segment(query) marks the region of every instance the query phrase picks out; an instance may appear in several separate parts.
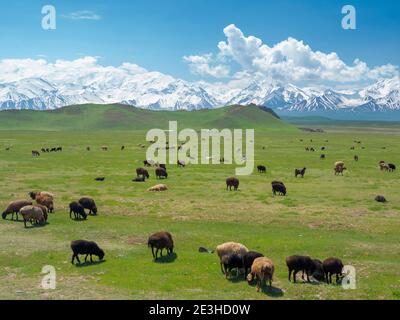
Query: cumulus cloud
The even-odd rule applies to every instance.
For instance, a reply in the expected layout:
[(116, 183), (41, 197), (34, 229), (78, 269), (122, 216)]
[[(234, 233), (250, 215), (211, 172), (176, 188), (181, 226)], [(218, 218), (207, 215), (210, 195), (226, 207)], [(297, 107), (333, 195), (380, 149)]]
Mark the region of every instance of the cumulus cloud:
[[(306, 83), (322, 84), (323, 82), (338, 83), (347, 83), (374, 80), (393, 77), (399, 74), (398, 67), (390, 64), (371, 68), (363, 61), (356, 59), (350, 64), (346, 64), (335, 52), (327, 53), (316, 51), (302, 41), (290, 37), (270, 47), (257, 37), (244, 35), (242, 31), (233, 24), (224, 28), (225, 41), (219, 42), (217, 58), (212, 62), (212, 55), (194, 56), (197, 60), (197, 65), (207, 66), (214, 63), (214, 68), (229, 69), (228, 62), (237, 64), (241, 70), (233, 77), (247, 76), (251, 75), (257, 78), (261, 77), (281, 82)], [(195, 69), (191, 65), (191, 72), (201, 74)], [(204, 61), (199, 61), (202, 56)]]
[(223, 78), (228, 76), (230, 72), (229, 67), (224, 65), (219, 64), (213, 65), (212, 64), (213, 59), (212, 54), (206, 54), (204, 55), (197, 55), (185, 56), (183, 57), (184, 61), (188, 63), (190, 69), (193, 74), (204, 76), (209, 76), (217, 78)]
[(101, 77), (105, 81), (110, 78), (116, 79), (138, 74), (146, 73), (147, 70), (135, 64), (129, 63), (124, 63), (120, 66), (116, 67), (112, 66), (103, 66), (98, 63), (98, 58), (89, 56), (73, 60), (56, 60), (53, 64), (43, 59), (6, 59), (0, 60), (0, 83), (14, 82), (27, 78), (43, 78), (51, 81), (60, 82), (70, 82), (74, 83), (76, 80), (85, 78), (89, 81), (92, 76)]
[(82, 11), (78, 11), (67, 14), (61, 16), (64, 18), (72, 20), (101, 20), (102, 18), (101, 16), (92, 11), (86, 10), (80, 10)]

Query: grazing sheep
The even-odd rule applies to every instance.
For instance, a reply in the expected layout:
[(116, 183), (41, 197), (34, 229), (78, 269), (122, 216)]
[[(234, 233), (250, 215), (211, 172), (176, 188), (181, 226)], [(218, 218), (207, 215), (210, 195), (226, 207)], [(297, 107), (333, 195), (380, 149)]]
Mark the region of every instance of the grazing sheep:
[(137, 168), (136, 170), (137, 176), (142, 176), (146, 178), (149, 178), (150, 176), (147, 170), (143, 168)]
[(12, 220), (14, 220), (14, 214), (16, 214), (17, 221), (18, 219), (18, 214), (21, 208), (26, 207), (24, 206), (32, 205), (32, 203), (31, 201), (23, 200), (17, 200), (10, 203), (2, 214), (2, 218), (5, 219), (6, 219), (7, 215), (12, 214)]
[(239, 254), (243, 256), (243, 255), (249, 251), (244, 245), (239, 243), (233, 242), (227, 242), (217, 246), (216, 249), (217, 254), (220, 260), (220, 265), (222, 273), (225, 273), (222, 266), (222, 257), (226, 255), (233, 254)]
[(104, 181), (105, 179), (105, 177), (99, 177), (95, 178), (95, 181)]
[(90, 151), (91, 150), (89, 146), (85, 148), (87, 149), (85, 150)]
[(358, 162), (359, 160), (359, 156), (358, 155), (354, 155), (354, 161)]
[(323, 146), (322, 148), (321, 146), (321, 149), (322, 151), (326, 149), (327, 148)]
[(76, 240), (71, 242), (71, 248), (73, 252), (72, 259), (71, 263), (74, 264), (75, 257), (80, 265), (80, 263), (81, 263), (79, 259), (79, 255), (86, 255), (85, 258), (85, 263), (87, 260), (88, 256), (90, 256), (90, 260), (92, 264), (93, 262), (92, 255), (98, 256), (99, 260), (103, 260), (105, 254), (103, 250), (94, 242), (93, 241), (81, 240)]
[(347, 170), (347, 168), (343, 166), (339, 166), (334, 168), (335, 175), (339, 175), (339, 174), (343, 175), (344, 170)]
[(156, 178), (160, 179), (158, 178), (166, 178), (168, 177), (168, 173), (167, 172), (164, 168), (159, 167), (155, 169)]
[(283, 182), (279, 181), (273, 181), (272, 183), (271, 181), (273, 195), (277, 195), (275, 194), (277, 193), (284, 196), (286, 195), (287, 191), (286, 187)]
[(135, 178), (131, 181), (136, 182), (145, 182), (145, 177), (143, 176), (139, 176)]
[(266, 171), (266, 167), (262, 165), (258, 165), (257, 168), (258, 172), (261, 173), (265, 173)]
[(388, 202), (387, 201), (385, 197), (381, 195), (378, 195), (375, 197), (375, 201), (382, 203)]
[(311, 152), (315, 152), (315, 150), (312, 146), (310, 149)]
[(125, 146), (121, 146), (121, 151), (125, 150)]
[(298, 175), (301, 175), (302, 178), (304, 178), (304, 174), (305, 174), (306, 169), (305, 167), (301, 169), (295, 169), (295, 177), (297, 178)]
[(35, 157), (40, 156), (40, 152), (35, 150), (32, 150), (32, 156)]
[(379, 165), (381, 171), (388, 171), (390, 170), (389, 165), (384, 162), (380, 162)]
[(390, 172), (392, 172), (396, 170), (396, 166), (394, 164), (390, 163), (387, 164), (389, 169), (387, 170)]
[(336, 283), (338, 284), (340, 279), (343, 275), (342, 272), (343, 268), (343, 264), (341, 260), (337, 258), (331, 258), (333, 257), (329, 258), (328, 258), (323, 261), (323, 268), (326, 280), (328, 284), (333, 282), (332, 281), (332, 275), (336, 275)]
[(288, 273), (289, 271), (288, 278), (290, 282), (291, 280), (291, 275), (293, 271), (293, 280), (295, 284), (296, 282), (296, 274), (300, 271), (302, 271), (302, 278), (304, 281), (304, 273), (306, 273), (307, 277), (307, 281), (310, 282), (309, 276), (311, 275), (314, 270), (314, 264), (312, 260), (309, 256), (303, 256), (293, 255), (295, 256), (290, 256), (286, 258), (286, 264), (288, 268)]
[(35, 204), (32, 206), (40, 208), (42, 210), (44, 217), (44, 221), (47, 222), (48, 218), (48, 208), (45, 206), (39, 204)]
[[(172, 236), (169, 232), (163, 231), (152, 234), (148, 239), (148, 247), (151, 247), (153, 257), (156, 261), (157, 259), (159, 249), (160, 251), (161, 256), (164, 249), (168, 250), (167, 251), (167, 255), (173, 253), (174, 244)], [(156, 248), (156, 252), (154, 254), (154, 248)]]
[(263, 257), (263, 254), (253, 251), (248, 251), (242, 255), (243, 261), (243, 267), (245, 270), (245, 275), (247, 275), (255, 259), (259, 257)]
[(102, 151), (108, 151), (108, 147), (107, 146), (103, 146), (101, 147)]
[(32, 223), (44, 223), (45, 221), (44, 214), (41, 208), (35, 206), (29, 205), (20, 209), (19, 213), (22, 215), (24, 223), (24, 227), (26, 228), (26, 222), (29, 221)]
[(98, 210), (94, 200), (92, 198), (88, 197), (82, 197), (82, 198), (78, 200), (79, 204), (85, 209), (88, 209), (89, 211), (89, 215), (94, 214), (92, 215), (97, 215)]
[(251, 284), (255, 278), (257, 281), (257, 292), (259, 292), (262, 286), (264, 286), (268, 280), (270, 288), (272, 287), (273, 276), (274, 272), (274, 266), (273, 262), (269, 259), (265, 257), (259, 257), (254, 260), (254, 261), (251, 267), (251, 272), (248, 274), (247, 279), (248, 283)]
[(229, 187), (229, 190), (232, 190), (232, 187), (234, 187), (234, 190), (237, 191), (238, 189), (239, 184), (239, 180), (238, 179), (234, 177), (231, 177), (226, 179), (226, 185), (227, 191)]
[(144, 160), (143, 162), (144, 166), (146, 166), (150, 167), (154, 165), (156, 163), (152, 160)]
[(323, 269), (323, 262), (317, 259), (312, 259), (312, 261), (314, 265), (312, 269), (312, 277), (318, 281), (325, 281), (325, 275)]
[(337, 167), (342, 166), (343, 167), (345, 165), (343, 161), (339, 161), (335, 162), (334, 166)]
[(87, 219), (87, 215), (85, 211), (83, 206), (79, 203), (74, 201), (69, 204), (70, 212), (70, 219), (72, 219), (72, 212), (74, 215), (74, 220), (79, 219), (79, 217), (81, 217), (85, 220)]
[(185, 167), (186, 165), (184, 161), (180, 160), (178, 160), (177, 163), (178, 167)]
[(232, 269), (236, 269), (236, 278), (239, 274), (239, 269), (243, 268), (243, 259), (242, 255), (234, 253), (232, 253), (222, 256), (221, 261), (221, 263), (223, 266), (225, 277), (228, 278), (228, 274), (231, 274)]
[(44, 194), (39, 194), (41, 195), (36, 195), (35, 199), (37, 204), (39, 204), (47, 207), (49, 212), (52, 213), (54, 212), (54, 204), (53, 197), (48, 196)]
[(159, 192), (168, 190), (167, 186), (164, 184), (159, 184), (149, 188), (148, 191), (153, 192)]
[(322, 154), (320, 155), (320, 159), (323, 159), (321, 160), (326, 159), (326, 155), (325, 154)]

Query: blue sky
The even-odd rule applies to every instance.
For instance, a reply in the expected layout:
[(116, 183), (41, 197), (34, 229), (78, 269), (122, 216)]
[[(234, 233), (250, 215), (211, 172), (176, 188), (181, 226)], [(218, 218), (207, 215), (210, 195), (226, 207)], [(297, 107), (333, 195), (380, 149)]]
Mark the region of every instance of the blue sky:
[[(290, 37), (294, 38), (310, 46), (313, 51), (321, 51), (325, 53), (336, 52), (345, 64), (350, 64), (357, 58), (367, 63), (370, 68), (387, 64), (400, 66), (400, 2), (395, 0), (391, 1), (312, 1), (224, 0), (199, 0), (107, 1), (103, 0), (55, 1), (17, 0), (19, 1), (2, 1), (2, 18), (0, 22), (0, 59), (11, 58), (15, 59), (44, 57), (48, 62), (58, 59), (72, 60), (85, 56), (96, 56), (100, 64), (117, 66), (124, 62), (134, 63), (149, 70), (155, 70), (188, 80), (210, 79), (209, 75), (194, 74), (182, 57), (191, 55), (218, 54), (218, 42), (226, 40), (223, 29), (232, 23), (247, 36), (254, 35), (270, 47)], [(41, 28), (41, 8), (47, 4), (53, 4), (57, 11), (57, 29), (53, 31), (46, 31)], [(341, 7), (346, 4), (353, 4), (357, 11), (357, 30), (345, 30), (341, 28)], [(84, 10), (89, 11), (99, 17), (93, 20), (70, 19), (65, 16)], [(237, 71), (237, 66), (232, 69)]]

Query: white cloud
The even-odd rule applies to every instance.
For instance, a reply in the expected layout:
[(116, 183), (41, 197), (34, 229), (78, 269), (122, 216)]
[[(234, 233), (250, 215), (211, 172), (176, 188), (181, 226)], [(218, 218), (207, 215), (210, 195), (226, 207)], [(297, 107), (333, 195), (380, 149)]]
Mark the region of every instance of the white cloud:
[(211, 54), (206, 54), (204, 55), (197, 55), (185, 56), (183, 57), (184, 61), (188, 63), (190, 69), (193, 74), (204, 76), (209, 76), (217, 78), (223, 78), (229, 76), (230, 70), (228, 66), (218, 64), (212, 65), (213, 58)]
[(64, 18), (72, 20), (101, 20), (102, 18), (101, 16), (92, 11), (86, 10), (80, 10), (82, 11), (78, 11), (67, 14), (61, 16)]
[[(364, 62), (357, 59), (351, 64), (346, 64), (335, 52), (325, 53), (318, 51), (313, 51), (311, 47), (303, 42), (290, 37), (286, 40), (280, 42), (271, 47), (255, 36), (245, 36), (242, 31), (232, 23), (223, 30), (227, 40), (219, 42), (217, 58), (213, 60), (211, 54), (200, 56), (191, 56), (195, 62), (190, 66), (193, 73), (201, 74), (197, 68), (199, 66), (207, 71), (207, 66), (214, 64), (213, 68), (229, 69), (228, 62), (238, 65), (240, 69), (233, 77), (238, 78), (251, 76), (257, 78), (271, 79), (278, 82), (291, 82), (301, 84), (317, 84), (322, 85), (327, 82), (341, 84), (375, 80), (394, 77), (399, 74), (397, 66), (389, 64), (371, 68)], [(213, 75), (209, 71), (208, 75)]]

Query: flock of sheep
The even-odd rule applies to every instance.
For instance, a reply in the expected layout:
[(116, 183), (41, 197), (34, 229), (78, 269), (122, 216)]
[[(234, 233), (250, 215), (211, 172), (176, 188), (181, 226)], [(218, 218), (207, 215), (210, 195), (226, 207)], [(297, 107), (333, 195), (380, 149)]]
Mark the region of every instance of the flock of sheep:
[[(257, 292), (268, 283), (271, 288), (275, 269), (273, 261), (258, 252), (250, 251), (242, 244), (234, 242), (228, 242), (217, 246), (216, 251), (220, 261), (221, 270), (226, 278), (232, 276), (232, 270), (236, 270), (236, 278), (240, 273), (241, 269), (249, 284), (257, 282)], [(305, 274), (309, 282), (311, 277), (318, 281), (325, 281), (332, 284), (332, 276), (336, 275), (337, 284), (343, 276), (343, 264), (340, 259), (332, 257), (328, 258), (323, 261), (306, 256), (295, 256), (286, 257), (286, 263), (288, 270), (288, 279), (296, 282), (296, 274), (301, 271), (303, 281)], [(19, 200), (11, 202), (2, 214), (4, 220), (10, 215), (18, 221), (18, 215), (22, 216), (26, 228), (28, 223), (44, 225), (48, 219), (48, 213), (54, 212), (54, 195), (48, 192), (29, 192), (30, 200)], [(73, 253), (71, 263), (80, 262), (79, 255), (85, 255), (85, 263), (90, 256), (90, 261), (93, 262), (92, 255), (97, 256), (101, 261), (105, 255), (104, 251), (93, 241), (77, 240), (71, 242), (71, 249)], [(173, 236), (168, 232), (163, 231), (152, 234), (148, 239), (147, 246), (151, 249), (153, 258), (158, 259), (158, 253), (162, 256), (165, 249), (169, 255), (173, 253), (174, 247)], [(70, 218), (86, 220), (88, 215), (97, 215), (98, 211), (95, 201), (89, 197), (82, 197), (78, 201), (74, 201), (69, 204)], [(132, 180), (138, 182), (143, 182), (151, 176), (145, 167), (155, 167), (155, 175), (157, 179), (168, 179), (167, 167), (163, 164), (157, 164), (151, 160), (144, 160), (144, 167), (136, 169), (137, 177)], [(288, 190), (282, 181), (271, 181), (273, 194), (286, 195)], [(239, 180), (235, 177), (226, 178), (226, 190), (238, 190)], [(393, 164), (380, 161), (378, 166), (383, 170), (393, 172), (397, 167)], [(335, 175), (342, 174), (346, 168), (343, 161), (337, 161), (334, 166)], [(168, 189), (165, 184), (158, 184), (148, 189), (148, 191), (164, 191)], [(306, 171), (305, 167), (301, 169), (295, 169), (295, 177), (304, 177)], [(62, 151), (61, 147), (49, 149), (42, 149), (42, 152), (57, 152)], [(258, 173), (265, 173), (267, 169), (264, 165), (257, 165)], [(387, 200), (382, 196), (377, 196), (376, 201), (384, 202)], [(185, 163), (179, 160), (176, 164), (180, 167), (185, 167)], [(313, 147), (306, 147), (306, 151), (316, 151)], [(105, 177), (97, 177), (96, 181), (104, 181)], [(36, 151), (32, 151), (33, 157), (41, 154)], [(108, 147), (103, 146), (102, 151), (108, 151)], [(358, 155), (353, 159), (358, 162)], [(122, 145), (121, 151), (126, 148)], [(85, 210), (90, 210), (87, 214)]]

